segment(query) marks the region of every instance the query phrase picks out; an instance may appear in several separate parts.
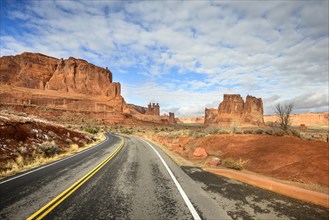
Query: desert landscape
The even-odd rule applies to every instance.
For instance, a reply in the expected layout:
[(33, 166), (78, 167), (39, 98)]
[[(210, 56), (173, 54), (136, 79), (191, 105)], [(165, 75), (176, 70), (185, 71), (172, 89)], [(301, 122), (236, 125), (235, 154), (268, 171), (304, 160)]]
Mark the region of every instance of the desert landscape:
[[(3, 1), (1, 5), (1, 38), (0, 71), (0, 195), (4, 198), (0, 205), (0, 219), (30, 219), (55, 218), (74, 219), (140, 219), (152, 217), (163, 219), (300, 219), (303, 210), (307, 219), (328, 217), (329, 199), (328, 27), (328, 2), (316, 1), (311, 5), (307, 2), (297, 2), (241, 3), (203, 1), (143, 2), (121, 2), (55, 1), (37, 4), (30, 2), (25, 5), (18, 1)], [(96, 203), (99, 210), (89, 205)], [(13, 212), (18, 207), (22, 212)]]
[[(174, 113), (167, 115), (160, 115), (160, 107), (158, 103), (151, 103), (146, 107), (126, 103), (120, 93), (120, 83), (113, 83), (110, 70), (95, 66), (83, 60), (72, 58), (66, 60), (54, 58), (42, 54), (24, 53), (20, 55), (6, 57), (1, 57), (1, 103), (1, 155), (2, 173), (10, 173), (10, 167), (23, 167), (34, 157), (39, 156), (36, 152), (46, 143), (51, 140), (58, 149), (53, 154), (59, 154), (73, 144), (82, 147), (91, 142), (91, 138), (87, 131), (94, 133), (109, 131), (132, 135), (136, 135), (147, 138), (159, 144), (171, 152), (175, 158), (181, 158), (196, 166), (205, 167), (223, 167), (250, 172), (285, 181), (300, 184), (304, 187), (319, 190), (328, 194), (329, 185), (328, 172), (328, 126), (329, 120), (328, 113), (291, 114), (291, 128), (284, 132), (277, 123), (278, 115), (264, 116), (262, 99), (247, 95), (245, 102), (239, 94), (224, 94), (223, 100), (216, 109), (205, 108), (205, 115), (189, 118), (175, 118)], [(40, 119), (44, 119), (61, 124), (56, 126), (45, 124)], [(49, 136), (47, 132), (53, 134)], [(24, 161), (22, 166), (22, 157)]]

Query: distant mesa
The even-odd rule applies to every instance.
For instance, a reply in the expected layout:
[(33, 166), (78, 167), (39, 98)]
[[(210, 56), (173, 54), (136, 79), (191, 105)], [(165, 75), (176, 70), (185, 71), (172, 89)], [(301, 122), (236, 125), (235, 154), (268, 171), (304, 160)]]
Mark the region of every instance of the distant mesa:
[(219, 105), (218, 109), (210, 108), (212, 109), (205, 108), (205, 118), (204, 123), (207, 125), (213, 124), (217, 124), (226, 126), (235, 123), (238, 125), (258, 125), (256, 126), (264, 125), (263, 110), (263, 103), (261, 98), (258, 98), (248, 95), (245, 102), (239, 94), (224, 94), (223, 101)]
[(171, 116), (165, 117), (160, 115), (160, 107), (158, 103), (150, 103), (147, 108), (127, 104), (121, 94), (121, 86), (119, 82), (112, 82), (112, 73), (109, 69), (96, 66), (84, 60), (71, 57), (67, 59), (59, 59), (38, 53), (32, 53), (26, 52), (19, 55), (0, 57), (0, 109), (8, 109), (8, 105), (15, 110), (41, 116), (51, 120), (68, 122), (69, 121), (77, 120), (83, 123), (89, 121), (107, 124), (120, 123), (164, 123), (166, 124), (175, 122)]

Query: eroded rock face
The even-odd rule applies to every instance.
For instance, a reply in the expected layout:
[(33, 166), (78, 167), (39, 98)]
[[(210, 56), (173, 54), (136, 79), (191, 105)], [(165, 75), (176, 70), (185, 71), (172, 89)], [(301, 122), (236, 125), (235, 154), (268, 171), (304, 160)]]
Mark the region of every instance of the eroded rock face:
[(37, 89), (44, 89), (46, 83), (50, 80), (57, 68), (58, 59), (44, 55), (36, 53), (24, 53), (14, 56), (6, 56), (0, 57), (0, 83), (3, 84), (16, 86)]
[(90, 95), (114, 97), (120, 96), (121, 90), (119, 83), (112, 83), (112, 73), (106, 68), (102, 68), (94, 65), (84, 60), (78, 59), (71, 57), (68, 59), (59, 59), (36, 53), (24, 53), (14, 56), (5, 56), (0, 58), (1, 83), (3, 84), (36, 89), (54, 90), (62, 92), (70, 92)]
[(218, 109), (205, 109), (205, 124), (209, 125), (210, 124), (231, 125), (232, 123), (236, 123), (240, 125), (248, 124), (253, 125), (264, 125), (263, 112), (263, 106), (262, 99), (247, 95), (245, 103), (240, 95), (236, 94), (225, 94), (223, 101), (219, 105)]
[[(48, 118), (52, 120), (56, 120), (55, 112), (63, 112), (67, 113), (68, 118), (76, 118), (75, 116), (80, 113), (89, 117), (111, 123), (121, 122), (127, 120), (124, 111), (126, 105), (122, 96), (120, 83), (112, 83), (112, 73), (106, 68), (98, 67), (83, 60), (70, 57), (69, 59), (59, 59), (41, 54), (37, 53), (22, 53), (21, 55), (0, 57), (0, 104), (14, 105), (15, 108), (19, 109), (19, 105), (29, 106), (28, 110), (35, 115)], [(55, 109), (53, 115), (48, 113)], [(69, 117), (70, 112), (73, 114)], [(22, 111), (29, 111), (25, 109)]]
[(264, 124), (263, 109), (263, 103), (261, 98), (258, 98), (251, 96), (248, 95), (246, 98), (246, 103), (245, 101), (244, 106), (243, 117), (242, 115), (243, 122), (252, 124), (259, 125)]
[(205, 108), (205, 114), (204, 123), (207, 125), (213, 124), (217, 124), (218, 110), (219, 109), (211, 109)]
[(224, 97), (223, 101), (219, 104), (218, 111), (218, 115), (217, 122), (220, 123), (228, 123), (240, 121), (241, 116), (244, 112), (244, 102), (241, 96), (235, 94), (231, 95), (225, 94)]

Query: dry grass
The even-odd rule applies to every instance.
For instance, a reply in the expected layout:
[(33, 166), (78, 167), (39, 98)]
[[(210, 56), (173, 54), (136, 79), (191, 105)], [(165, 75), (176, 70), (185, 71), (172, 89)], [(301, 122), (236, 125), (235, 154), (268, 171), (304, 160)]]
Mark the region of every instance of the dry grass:
[[(51, 156), (50, 156), (42, 151), (42, 150), (38, 152), (37, 151), (33, 153), (33, 158), (25, 158), (20, 154), (19, 153), (15, 159), (16, 160), (10, 160), (6, 162), (6, 164), (0, 167), (0, 178), (6, 177), (15, 174), (19, 172), (25, 171), (36, 167), (50, 163), (63, 158), (71, 155), (85, 149), (93, 146), (99, 143), (104, 140), (105, 140), (105, 137), (103, 133), (99, 133), (95, 136), (96, 140), (96, 141), (90, 144), (80, 147), (76, 144), (71, 144), (69, 148), (64, 151), (61, 151), (58, 155), (57, 153)], [(49, 146), (53, 146), (54, 143), (48, 143), (44, 145), (47, 150)], [(25, 149), (21, 149), (21, 151), (25, 152)]]
[(248, 160), (244, 160), (240, 158), (238, 159), (240, 160), (236, 160), (232, 158), (227, 158), (223, 160), (222, 165), (223, 166), (227, 168), (238, 170), (242, 170), (245, 164), (246, 164), (250, 161)]

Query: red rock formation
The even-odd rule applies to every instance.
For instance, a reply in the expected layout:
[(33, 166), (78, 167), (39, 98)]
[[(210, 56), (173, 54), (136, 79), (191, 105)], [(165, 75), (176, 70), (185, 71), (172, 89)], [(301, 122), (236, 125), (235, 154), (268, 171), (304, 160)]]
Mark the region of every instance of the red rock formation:
[(205, 112), (204, 123), (207, 125), (213, 124), (217, 124), (218, 110), (219, 109), (211, 109), (205, 108)]
[(127, 122), (148, 123), (171, 124), (175, 123), (175, 119), (173, 114), (164, 119), (160, 114), (160, 108), (159, 104), (151, 103), (145, 108), (140, 106), (132, 105), (127, 106), (121, 94), (121, 88), (120, 83), (112, 83), (112, 73), (106, 68), (98, 67), (84, 60), (71, 57), (67, 59), (59, 59), (41, 54), (37, 53), (22, 53), (21, 55), (0, 57), (0, 109), (5, 109), (9, 106), (18, 111), (23, 111), (53, 120), (68, 120), (68, 118), (78, 118), (75, 116), (82, 114), (79, 120), (82, 122), (91, 119), (99, 120), (105, 123), (123, 123)]
[(222, 102), (219, 105), (218, 110), (218, 114), (217, 123), (226, 123), (239, 122), (244, 112), (244, 102), (241, 96), (233, 94), (233, 95), (224, 94), (224, 98)]
[(160, 113), (160, 107), (158, 103), (154, 104), (156, 103), (149, 103), (148, 106), (147, 110), (146, 108), (146, 113), (144, 114), (151, 115), (158, 115), (159, 117)]
[[(97, 119), (108, 121), (109, 123), (122, 122), (126, 118), (123, 112), (125, 105), (124, 98), (120, 95), (121, 91), (120, 83), (112, 83), (112, 74), (108, 69), (98, 67), (83, 60), (70, 57), (69, 59), (59, 59), (36, 53), (24, 53), (16, 56), (5, 56), (0, 58), (0, 82), (1, 86), (0, 91), (0, 104), (7, 104), (16, 105), (12, 108), (20, 109), (19, 105), (32, 105), (25, 111), (31, 111), (36, 115), (48, 117), (50, 120), (58, 118), (49, 116), (50, 109), (55, 109), (59, 111), (72, 112), (72, 115), (82, 111), (86, 117), (91, 116)], [(38, 106), (46, 109), (40, 108), (38, 111), (32, 110)]]
[(57, 68), (58, 59), (41, 54), (35, 53), (24, 53), (14, 56), (4, 56), (0, 58), (0, 83), (3, 84), (29, 88), (40, 89), (44, 89), (46, 82), (48, 82)]
[(171, 112), (169, 112), (169, 123), (172, 124), (176, 124), (177, 123), (175, 118), (175, 114)]
[(247, 95), (246, 102), (244, 102), (241, 96), (236, 94), (224, 94), (224, 99), (219, 105), (218, 109), (205, 109), (205, 124), (207, 125), (211, 124), (230, 125), (233, 123), (236, 123), (242, 125), (248, 124), (251, 125), (264, 125), (263, 112), (263, 106), (262, 99)]
[(147, 122), (152, 122), (162, 124), (176, 124), (177, 122), (174, 113), (169, 112), (169, 115), (166, 114), (160, 115), (160, 105), (157, 103), (149, 103), (148, 108), (136, 105), (131, 104), (127, 104), (129, 111), (132, 115), (142, 121)]
[(246, 97), (246, 101), (244, 105), (244, 109), (242, 119), (243, 122), (251, 124), (258, 125), (264, 124), (263, 109), (263, 103), (261, 98), (257, 98), (249, 95)]
[(145, 114), (146, 112), (146, 108), (144, 107), (132, 104), (127, 104), (127, 106), (128, 108), (137, 112), (141, 114)]
[(3, 84), (36, 89), (54, 90), (64, 92), (71, 92), (92, 95), (113, 97), (120, 96), (120, 83), (112, 83), (112, 73), (107, 69), (96, 66), (87, 62), (87, 61), (70, 57), (69, 59), (59, 59), (36, 53), (22, 53), (24, 54), (13, 56), (6, 56), (2, 57), (0, 62), (1, 82)]

